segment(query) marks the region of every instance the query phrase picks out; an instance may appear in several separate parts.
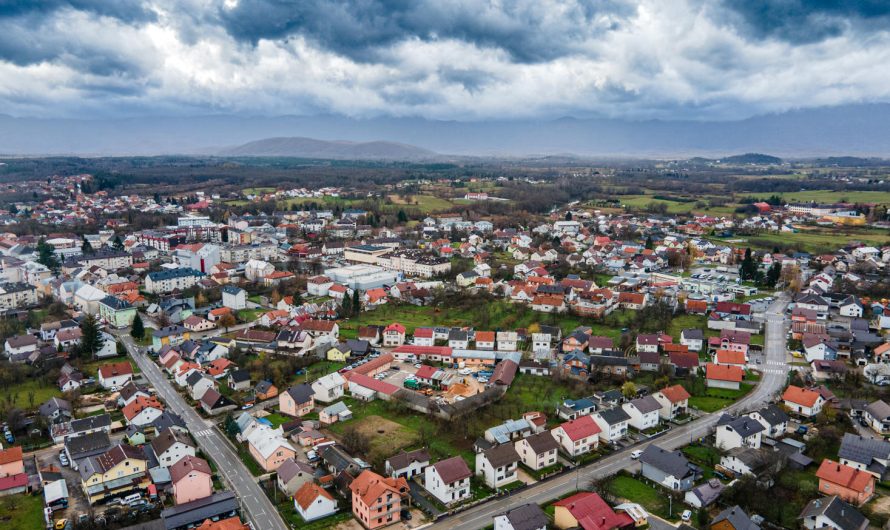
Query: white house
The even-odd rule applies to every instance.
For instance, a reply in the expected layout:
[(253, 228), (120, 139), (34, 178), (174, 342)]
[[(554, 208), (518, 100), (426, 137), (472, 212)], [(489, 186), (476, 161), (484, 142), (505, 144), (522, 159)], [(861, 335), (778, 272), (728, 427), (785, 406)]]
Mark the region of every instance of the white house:
[(764, 427), (763, 435), (770, 438), (778, 438), (784, 435), (787, 429), (789, 417), (783, 410), (774, 404), (770, 404), (762, 409), (749, 413), (748, 416), (757, 421)]
[(182, 458), (186, 456), (190, 456), (194, 457), (196, 452), (195, 447), (188, 435), (176, 429), (167, 428), (151, 441), (151, 447), (161, 467), (168, 467), (176, 463)]
[(563, 423), (552, 430), (553, 435), (565, 453), (572, 457), (576, 457), (585, 454), (598, 448), (600, 428), (590, 415), (585, 415), (570, 421)]
[(463, 458), (458, 455), (427, 466), (424, 472), (424, 487), (438, 500), (447, 505), (459, 502), (470, 497), (470, 480), (472, 473)]
[(133, 379), (133, 372), (131, 364), (125, 360), (121, 362), (113, 363), (100, 366), (98, 370), (98, 382), (104, 389), (120, 388)]
[(546, 515), (538, 505), (529, 503), (511, 508), (504, 513), (494, 517), (494, 530), (546, 530), (548, 526), (549, 521)]
[(294, 495), (294, 506), (296, 510), (306, 523), (329, 516), (337, 512), (337, 502), (328, 492), (313, 482), (306, 482), (298, 489)]
[(755, 449), (759, 449), (761, 445), (761, 436), (764, 429), (763, 425), (758, 421), (747, 416), (741, 416), (737, 418), (724, 414), (718, 421), (716, 429), (716, 446), (720, 449), (725, 451), (739, 447), (749, 447)]
[(346, 386), (346, 381), (341, 374), (337, 372), (333, 372), (318, 379), (311, 384), (315, 400), (327, 403), (340, 399), (344, 394)]
[(223, 307), (227, 307), (233, 310), (246, 309), (246, 291), (235, 286), (227, 285), (221, 289), (222, 293), (222, 303)]
[(824, 404), (824, 400), (819, 392), (812, 390), (790, 385), (783, 394), (782, 398), (786, 407), (793, 413), (805, 417), (814, 417), (820, 413)]
[(630, 417), (620, 406), (614, 408), (596, 412), (591, 416), (596, 423), (600, 430), (599, 436), (601, 441), (609, 443), (617, 441), (627, 435)]
[(661, 406), (659, 414), (662, 419), (669, 421), (678, 416), (686, 413), (688, 406), (688, 400), (691, 396), (685, 388), (680, 385), (673, 385), (653, 394), (653, 397), (658, 401)]
[(624, 412), (630, 417), (629, 424), (637, 430), (642, 431), (658, 426), (662, 406), (653, 396), (649, 395), (644, 397), (636, 399), (622, 405)]
[(518, 479), (517, 475), (518, 463), (520, 459), (513, 445), (509, 444), (503, 444), (491, 448), (483, 452), (476, 454), (476, 476), (482, 477), (485, 483), (491, 488), (496, 489), (516, 481)]
[(426, 469), (430, 463), (430, 457), (428, 452), (424, 449), (420, 449), (408, 452), (403, 451), (387, 459), (385, 463), (385, 468), (386, 472), (390, 477), (395, 478), (403, 477), (409, 480), (416, 476), (424, 475)]
[(533, 470), (537, 471), (556, 464), (557, 462), (559, 445), (553, 435), (550, 431), (546, 431), (524, 438), (522, 438), (514, 443), (514, 447), (524, 465)]
[(517, 332), (513, 331), (498, 331), (496, 335), (497, 345), (497, 350), (502, 351), (516, 351), (518, 348), (519, 337)]

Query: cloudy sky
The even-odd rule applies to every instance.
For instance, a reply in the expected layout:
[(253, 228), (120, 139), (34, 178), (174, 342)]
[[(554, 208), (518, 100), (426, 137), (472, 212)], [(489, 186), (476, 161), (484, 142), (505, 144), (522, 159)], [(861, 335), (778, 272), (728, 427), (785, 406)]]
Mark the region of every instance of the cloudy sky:
[(355, 117), (390, 115), (462, 120), (606, 116), (634, 118), (732, 119), (802, 107), (890, 101), (890, 2), (883, 0), (297, 0), (0, 0), (0, 114), (43, 117), (118, 117), (148, 115), (198, 115), (214, 113), (264, 115), (335, 113)]

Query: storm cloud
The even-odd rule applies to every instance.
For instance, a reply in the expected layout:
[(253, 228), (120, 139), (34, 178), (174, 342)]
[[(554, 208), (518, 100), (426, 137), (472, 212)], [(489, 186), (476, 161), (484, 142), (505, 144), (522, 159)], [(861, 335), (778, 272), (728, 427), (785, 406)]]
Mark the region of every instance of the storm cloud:
[(266, 115), (328, 113), (359, 117), (389, 115), (464, 120), (519, 117), (604, 116), (630, 118), (730, 119), (797, 108), (890, 100), (890, 74), (882, 66), (890, 62), (890, 5), (880, 1), (726, 0), (388, 0), (143, 0), (139, 2), (81, 0), (33, 2), (0, 0), (0, 112), (41, 117), (136, 116), (148, 113), (182, 115), (225, 113)]

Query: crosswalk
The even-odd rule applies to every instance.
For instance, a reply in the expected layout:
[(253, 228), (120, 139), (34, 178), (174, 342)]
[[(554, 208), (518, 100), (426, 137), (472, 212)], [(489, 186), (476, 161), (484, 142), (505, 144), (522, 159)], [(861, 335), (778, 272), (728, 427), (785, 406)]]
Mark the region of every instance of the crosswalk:
[(205, 429), (203, 430), (197, 431), (192, 433), (194, 436), (199, 437), (203, 437), (208, 436), (212, 433), (212, 429)]
[(767, 368), (767, 369), (760, 370), (765, 374), (773, 374), (782, 375), (786, 373), (784, 370)]

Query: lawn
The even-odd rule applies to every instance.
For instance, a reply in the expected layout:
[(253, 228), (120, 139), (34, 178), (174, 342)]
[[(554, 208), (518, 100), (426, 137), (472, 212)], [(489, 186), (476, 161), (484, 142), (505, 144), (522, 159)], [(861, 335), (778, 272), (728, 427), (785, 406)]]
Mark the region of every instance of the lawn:
[(44, 528), (45, 525), (43, 513), (43, 495), (26, 495), (18, 494), (5, 497), (0, 500), (0, 524), (2, 524), (5, 530), (30, 530)]
[(239, 320), (243, 322), (252, 322), (268, 311), (264, 309), (239, 309), (236, 313)]
[(707, 318), (705, 315), (683, 314), (674, 317), (671, 322), (666, 332), (679, 342), (680, 335), (682, 330), (690, 328), (701, 329), (706, 338), (720, 335), (720, 330), (707, 329)]
[[(51, 397), (56, 397), (61, 396), (60, 390), (54, 385), (43, 384), (40, 379), (29, 379), (10, 386), (0, 391), (0, 395), (6, 402), (10, 401), (19, 407), (26, 410), (34, 410)], [(31, 406), (31, 402), (28, 397), (33, 391), (33, 406)]]
[(417, 209), (420, 213), (427, 214), (437, 212), (446, 211), (454, 208), (454, 204), (446, 199), (429, 195), (414, 195), (403, 198), (396, 195), (390, 195), (389, 198), (393, 203), (392, 205), (386, 205), (384, 210), (392, 212), (396, 212), (401, 209), (408, 210)]
[(748, 393), (755, 386), (752, 384), (742, 383), (739, 390), (714, 388), (708, 388), (704, 394), (690, 397), (689, 401), (689, 405), (702, 411), (707, 412), (713, 412), (721, 409), (733, 403)]
[[(560, 326), (564, 333), (570, 331), (583, 324), (592, 327), (594, 333), (609, 336), (617, 340), (621, 333), (620, 327), (608, 326), (589, 318), (567, 315), (545, 314), (532, 311), (530, 307), (519, 304), (513, 304), (500, 300), (496, 300), (467, 309), (446, 307), (416, 306), (405, 304), (387, 304), (370, 311), (362, 312), (359, 316), (340, 322), (340, 334), (342, 338), (356, 338), (359, 327), (370, 325), (387, 325), (393, 322), (399, 322), (405, 326), (410, 335), (416, 327), (441, 326), (472, 326), (478, 329), (488, 330), (527, 328), (533, 324), (547, 324)], [(614, 314), (622, 322), (633, 317), (633, 312), (618, 312)]]
[(278, 428), (279, 426), (292, 420), (293, 418), (288, 417), (278, 413), (272, 413), (263, 417), (265, 419), (272, 423), (272, 428)]
[[(789, 202), (810, 202), (829, 203), (842, 202), (890, 204), (890, 192), (872, 191), (845, 191), (823, 190), (811, 190), (796, 192), (779, 194), (782, 199)], [(765, 199), (774, 194), (752, 194), (761, 199)]]
[[(618, 497), (633, 502), (638, 503), (651, 513), (667, 518), (668, 516), (668, 505), (666, 493), (661, 491), (637, 478), (626, 475), (619, 474), (610, 481), (608, 487), (609, 492)], [(678, 504), (674, 509), (675, 514), (682, 506)]]
[(803, 250), (814, 253), (833, 251), (843, 244), (853, 241), (859, 241), (865, 244), (881, 247), (890, 241), (887, 231), (860, 227), (800, 227), (799, 231), (792, 233), (764, 232), (747, 237), (747, 245), (771, 250), (775, 246), (782, 246), (799, 247)]
[(707, 206), (701, 207), (696, 204), (701, 201), (707, 203), (711, 197), (706, 196), (700, 197), (679, 197), (677, 198), (690, 199), (688, 202), (653, 198), (655, 196), (646, 194), (647, 195), (622, 195), (618, 197), (622, 205), (637, 209), (645, 209), (651, 204), (666, 204), (668, 214), (706, 213), (713, 214), (732, 214), (738, 205), (734, 203), (730, 203), (724, 206), (719, 206), (711, 207)]
[(712, 466), (720, 461), (720, 454), (718, 450), (710, 446), (698, 445), (690, 445), (683, 448), (682, 451), (689, 459), (702, 466)]
[(233, 442), (237, 448), (237, 452), (239, 457), (253, 476), (260, 476), (266, 473), (255, 460), (248, 450), (246, 443)]

